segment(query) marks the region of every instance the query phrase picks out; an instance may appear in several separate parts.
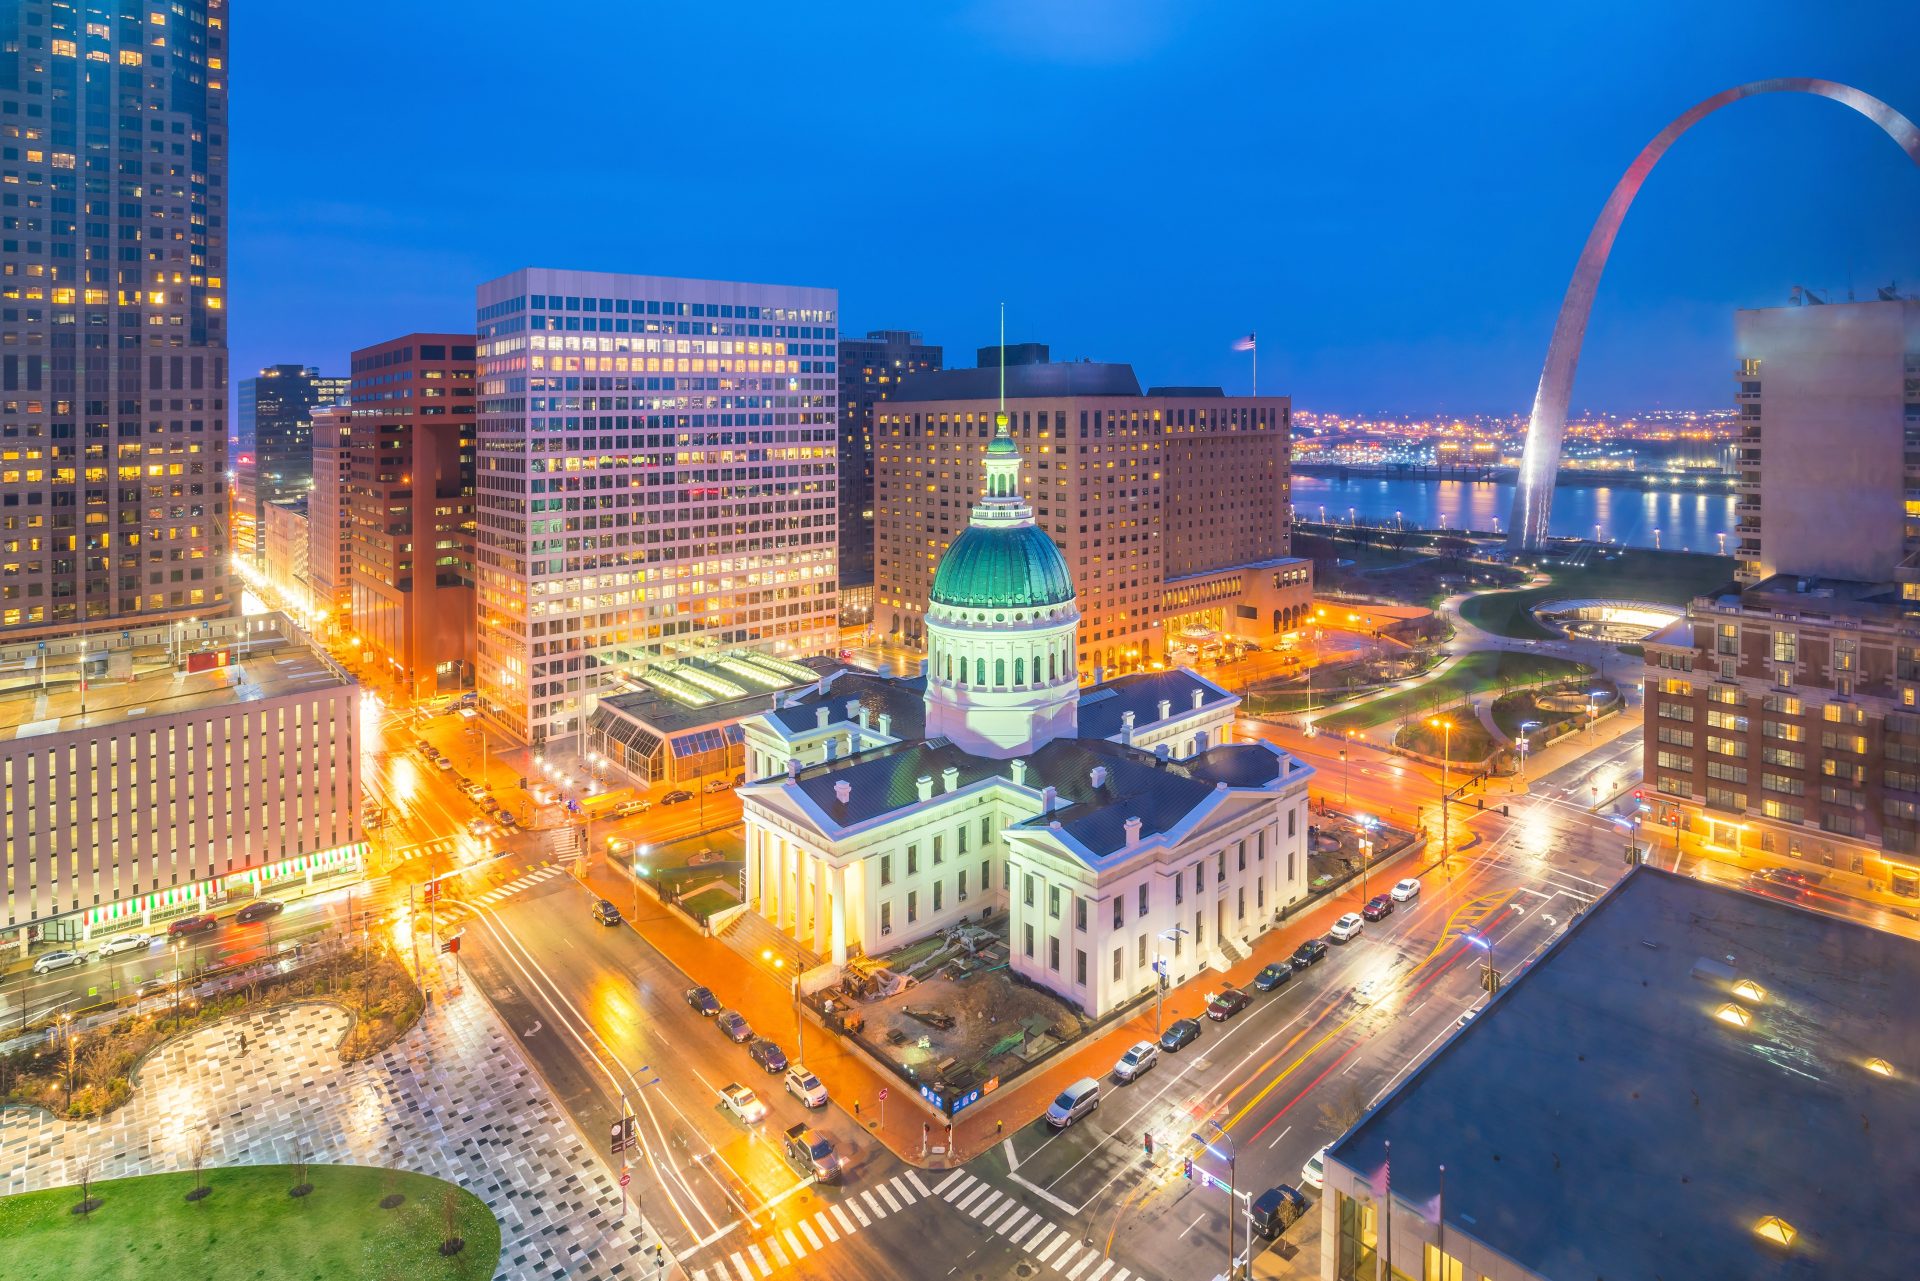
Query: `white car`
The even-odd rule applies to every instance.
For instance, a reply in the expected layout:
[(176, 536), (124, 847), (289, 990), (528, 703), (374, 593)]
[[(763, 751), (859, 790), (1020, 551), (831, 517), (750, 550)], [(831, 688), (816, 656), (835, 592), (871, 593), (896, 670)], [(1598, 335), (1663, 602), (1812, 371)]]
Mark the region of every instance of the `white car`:
[(1420, 892), (1421, 883), (1416, 878), (1406, 878), (1395, 884), (1390, 892), (1391, 898), (1397, 902), (1405, 902), (1417, 898)]
[(721, 1088), (720, 1093), (723, 1105), (744, 1123), (753, 1124), (766, 1118), (768, 1108), (751, 1089), (737, 1083), (729, 1083)]
[(46, 953), (37, 959), (32, 966), (32, 974), (41, 975), (69, 967), (86, 963), (87, 957), (81, 952), (61, 950)]
[(133, 934), (112, 939), (102, 944), (98, 951), (98, 958), (106, 959), (125, 952), (148, 950), (154, 941), (150, 936), (143, 934)]
[(1302, 1169), (1301, 1180), (1303, 1185), (1317, 1192), (1323, 1190), (1324, 1182), (1325, 1158), (1328, 1149), (1323, 1147), (1308, 1160)]
[(811, 1071), (800, 1065), (796, 1064), (789, 1068), (785, 1075), (784, 1082), (786, 1090), (798, 1098), (808, 1107), (822, 1107), (829, 1101), (826, 1087)]
[(1339, 918), (1330, 929), (1328, 935), (1334, 942), (1345, 943), (1363, 933), (1364, 921), (1359, 913), (1348, 913)]
[(1135, 1044), (1124, 1053), (1114, 1066), (1113, 1075), (1120, 1080), (1131, 1082), (1156, 1065), (1159, 1055), (1158, 1046), (1151, 1041), (1144, 1040)]

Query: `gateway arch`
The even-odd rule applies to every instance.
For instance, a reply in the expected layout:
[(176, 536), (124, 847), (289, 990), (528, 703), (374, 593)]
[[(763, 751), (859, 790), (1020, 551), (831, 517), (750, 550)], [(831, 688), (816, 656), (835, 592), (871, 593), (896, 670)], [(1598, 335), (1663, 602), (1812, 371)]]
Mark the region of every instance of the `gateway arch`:
[(1876, 123), (1916, 164), (1920, 164), (1920, 128), (1887, 104), (1857, 89), (1833, 81), (1809, 78), (1787, 78), (1758, 81), (1731, 88), (1703, 101), (1673, 121), (1642, 150), (1614, 188), (1584, 246), (1557, 319), (1536, 394), (1517, 483), (1509, 531), (1509, 548), (1514, 551), (1538, 550), (1545, 545), (1572, 384), (1596, 290), (1615, 236), (1642, 183), (1670, 146), (1698, 121), (1736, 100), (1767, 93), (1788, 92), (1813, 94), (1844, 104)]

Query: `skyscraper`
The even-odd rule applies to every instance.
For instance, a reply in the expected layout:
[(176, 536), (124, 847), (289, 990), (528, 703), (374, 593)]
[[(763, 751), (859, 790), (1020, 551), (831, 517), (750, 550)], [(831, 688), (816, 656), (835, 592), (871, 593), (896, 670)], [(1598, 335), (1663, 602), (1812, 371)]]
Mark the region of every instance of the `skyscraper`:
[(480, 404), (477, 488), (479, 628), (476, 681), (480, 711), (496, 729), (533, 745), (576, 733), (614, 672), (641, 679), (650, 667), (715, 646), (749, 647), (791, 657), (824, 652), (835, 644), (837, 295), (835, 290), (527, 268), (481, 285), (478, 294)]
[(917, 332), (874, 329), (863, 339), (839, 339), (839, 433), (838, 437), (839, 515), (838, 576), (843, 616), (853, 600), (863, 599), (863, 617), (871, 617), (871, 587), (874, 580), (873, 425), (875, 403), (889, 399), (905, 377), (943, 368), (943, 348), (924, 343)]
[(363, 643), (361, 654), (381, 679), (398, 679), (412, 699), (462, 685), (471, 677), (474, 649), (474, 576), (475, 344), (472, 335), (414, 333), (352, 353), (351, 426), (346, 504), (352, 547), (350, 584), (352, 629)]
[(309, 533), (308, 574), (314, 610), (323, 631), (348, 620), (351, 610), (352, 530), (347, 495), (351, 464), (352, 412), (348, 404), (316, 407), (313, 417), (314, 485), (309, 505)]
[(0, 191), (6, 238), (0, 269), (9, 282), (0, 310), (0, 431), (45, 462), (0, 477), (0, 537), (23, 548), (0, 587), (0, 637), (57, 635), (85, 625), (217, 615), (230, 607), (226, 494), (226, 276), (227, 0), (187, 0), (136, 6), (105, 0), (16, 0), (0, 8)]
[(238, 387), (239, 453), (236, 468), (236, 496), (243, 507), (234, 512), (236, 544), (252, 544), (259, 556), (258, 526), (267, 504), (306, 496), (313, 485), (313, 414), (316, 407), (335, 404), (347, 395), (348, 379), (320, 375), (316, 368), (292, 364), (276, 364), (260, 371), (258, 377), (242, 380)]

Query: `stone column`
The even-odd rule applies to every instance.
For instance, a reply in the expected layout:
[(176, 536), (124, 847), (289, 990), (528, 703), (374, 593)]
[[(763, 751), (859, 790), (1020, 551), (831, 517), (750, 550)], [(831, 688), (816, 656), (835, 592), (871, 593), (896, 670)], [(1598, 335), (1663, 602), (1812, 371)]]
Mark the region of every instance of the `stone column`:
[(824, 953), (827, 948), (831, 923), (829, 917), (830, 911), (839, 908), (838, 900), (834, 901), (831, 910), (829, 906), (831, 869), (825, 860), (816, 858), (813, 862), (813, 902), (811, 950), (817, 955)]
[(835, 966), (844, 967), (847, 961), (848, 943), (847, 934), (846, 867), (834, 868), (831, 882), (832, 892), (831, 917), (831, 959)]

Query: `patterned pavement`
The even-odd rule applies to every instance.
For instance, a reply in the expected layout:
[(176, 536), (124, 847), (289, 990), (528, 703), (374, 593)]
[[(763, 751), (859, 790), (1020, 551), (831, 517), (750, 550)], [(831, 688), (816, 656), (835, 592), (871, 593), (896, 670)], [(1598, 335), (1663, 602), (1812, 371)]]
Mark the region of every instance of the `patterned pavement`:
[(0, 1194), (74, 1183), (81, 1163), (91, 1163), (96, 1179), (188, 1169), (192, 1140), (209, 1136), (208, 1166), (291, 1163), (302, 1145), (314, 1164), (391, 1165), (457, 1182), (485, 1201), (502, 1225), (502, 1247), (495, 1281), (627, 1276), (652, 1281), (658, 1272), (644, 1244), (658, 1239), (630, 1212), (622, 1225), (620, 1191), (608, 1169), (568, 1121), (483, 997), (469, 985), (435, 1005), (425, 1021), (386, 1053), (366, 1063), (342, 1065), (334, 1052), (347, 1026), (347, 1014), (330, 1006), (299, 1005), (221, 1023), (165, 1045), (144, 1067), (130, 1103), (99, 1122), (67, 1123), (35, 1110), (13, 1108), (0, 1115)]

